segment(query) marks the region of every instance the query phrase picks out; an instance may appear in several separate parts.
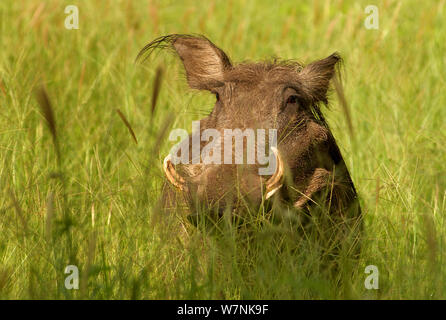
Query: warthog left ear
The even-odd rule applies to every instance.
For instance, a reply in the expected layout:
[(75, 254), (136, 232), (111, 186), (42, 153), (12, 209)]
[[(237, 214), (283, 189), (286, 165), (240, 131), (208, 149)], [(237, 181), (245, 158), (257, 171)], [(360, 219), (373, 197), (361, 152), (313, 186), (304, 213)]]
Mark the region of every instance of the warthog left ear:
[(173, 34), (156, 39), (144, 47), (138, 55), (137, 60), (144, 56), (147, 57), (156, 48), (161, 48), (170, 47), (174, 49), (182, 61), (185, 69), (188, 83), (191, 88), (210, 90), (215, 87), (221, 85), (224, 79), (224, 72), (231, 67), (230, 60), (226, 54), (209, 40), (203, 36), (195, 36), (187, 35)]
[(303, 86), (303, 90), (305, 94), (307, 99), (312, 103), (316, 103), (320, 102), (327, 103), (327, 93), (329, 86), (330, 81), (336, 73), (336, 66), (339, 61), (341, 61), (341, 58), (338, 53), (334, 53), (326, 58), (311, 63), (302, 69), (299, 75)]

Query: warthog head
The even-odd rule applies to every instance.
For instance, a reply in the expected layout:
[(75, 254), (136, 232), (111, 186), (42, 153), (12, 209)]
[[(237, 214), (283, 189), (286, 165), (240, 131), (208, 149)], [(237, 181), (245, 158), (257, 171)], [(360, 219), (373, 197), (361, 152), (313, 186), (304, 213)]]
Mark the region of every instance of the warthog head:
[[(233, 64), (225, 53), (205, 37), (185, 35), (169, 35), (152, 41), (141, 51), (139, 57), (148, 55), (154, 48), (169, 48), (174, 50), (183, 63), (190, 88), (208, 91), (215, 95), (216, 102), (212, 111), (206, 118), (199, 120), (199, 129), (185, 138), (176, 153), (167, 155), (162, 166), (171, 189), (175, 189), (193, 206), (198, 203), (213, 207), (235, 209), (246, 203), (258, 205), (265, 200), (278, 199), (296, 209), (304, 209), (320, 202), (329, 203), (330, 211), (348, 207), (356, 198), (355, 190), (339, 150), (320, 109), (320, 104), (327, 104), (327, 92), (330, 81), (336, 73), (336, 66), (340, 59), (337, 53), (304, 66), (294, 61), (281, 61)], [(259, 155), (265, 155), (272, 170), (263, 170), (269, 165), (259, 161)], [(222, 162), (204, 161), (204, 156), (217, 156)], [(242, 137), (241, 150), (237, 151), (237, 134)], [(172, 159), (180, 157), (188, 161), (178, 164)], [(254, 161), (246, 161), (252, 154), (257, 155)], [(193, 150), (194, 143), (199, 146), (198, 153)], [(205, 148), (211, 143), (219, 148)], [(228, 136), (230, 144), (222, 144)], [(254, 136), (255, 144), (248, 140)]]

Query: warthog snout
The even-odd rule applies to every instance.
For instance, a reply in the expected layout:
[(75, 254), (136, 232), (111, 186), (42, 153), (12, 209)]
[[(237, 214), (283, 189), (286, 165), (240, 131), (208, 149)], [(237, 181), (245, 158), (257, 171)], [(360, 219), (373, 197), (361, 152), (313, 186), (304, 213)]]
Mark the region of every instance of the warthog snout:
[(183, 165), (182, 172), (186, 171), (186, 174), (177, 172), (174, 165), (171, 160), (171, 154), (165, 157), (163, 164), (163, 169), (167, 179), (170, 183), (181, 191), (187, 193), (200, 201), (223, 208), (229, 204), (232, 206), (237, 199), (243, 198), (251, 204), (257, 205), (262, 202), (262, 197), (267, 200), (271, 197), (282, 187), (284, 172), (284, 165), (279, 152), (276, 147), (271, 147), (271, 151), (274, 157), (274, 172), (270, 175), (259, 175), (259, 165), (211, 164)]

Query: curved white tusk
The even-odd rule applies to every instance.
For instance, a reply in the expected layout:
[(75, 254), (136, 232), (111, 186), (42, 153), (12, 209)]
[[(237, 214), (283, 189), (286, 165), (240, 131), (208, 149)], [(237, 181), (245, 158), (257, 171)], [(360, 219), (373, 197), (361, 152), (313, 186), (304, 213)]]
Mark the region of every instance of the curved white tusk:
[(271, 147), (276, 159), (276, 169), (274, 174), (270, 177), (266, 183), (266, 199), (268, 199), (276, 193), (282, 186), (282, 180), (284, 172), (284, 169), (283, 162), (280, 155), (279, 151), (275, 147)]
[(186, 185), (185, 181), (181, 176), (176, 173), (174, 166), (171, 161), (171, 154), (170, 154), (164, 158), (163, 165), (163, 169), (168, 181), (176, 187), (183, 191), (186, 189)]

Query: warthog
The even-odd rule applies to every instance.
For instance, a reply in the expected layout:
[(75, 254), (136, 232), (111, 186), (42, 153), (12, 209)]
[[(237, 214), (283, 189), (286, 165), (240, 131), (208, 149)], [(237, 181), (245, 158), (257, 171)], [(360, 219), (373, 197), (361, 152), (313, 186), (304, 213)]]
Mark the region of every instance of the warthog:
[[(193, 210), (202, 205), (208, 208), (216, 208), (218, 213), (235, 212), (247, 204), (254, 207), (267, 202), (278, 203), (281, 208), (291, 208), (296, 215), (310, 215), (313, 208), (324, 208), (329, 217), (337, 217), (358, 224), (360, 209), (355, 188), (336, 142), (321, 111), (321, 105), (326, 105), (330, 80), (335, 76), (340, 56), (335, 53), (327, 57), (304, 66), (294, 61), (280, 61), (233, 64), (225, 53), (205, 37), (175, 34), (157, 38), (143, 48), (138, 57), (147, 57), (155, 48), (169, 48), (178, 54), (184, 66), (188, 84), (191, 88), (210, 91), (216, 98), (215, 106), (208, 116), (200, 121), (200, 129), (184, 140), (188, 145), (188, 163), (174, 164), (170, 153), (164, 160), (163, 167), (169, 186), (165, 191), (170, 203), (175, 202), (172, 190), (182, 195)], [(226, 129), (252, 129), (277, 130), (277, 146), (272, 146), (269, 138), (264, 139), (275, 164), (275, 170), (268, 175), (259, 175), (260, 163), (204, 163), (201, 155), (194, 162), (192, 147), (195, 134), (199, 135), (199, 148), (206, 146), (210, 139), (203, 139), (204, 130), (212, 128), (224, 137)], [(248, 153), (255, 153), (259, 145), (252, 150), (242, 150)], [(243, 140), (243, 149), (248, 148), (248, 142)], [(218, 152), (225, 153), (225, 145)]]

